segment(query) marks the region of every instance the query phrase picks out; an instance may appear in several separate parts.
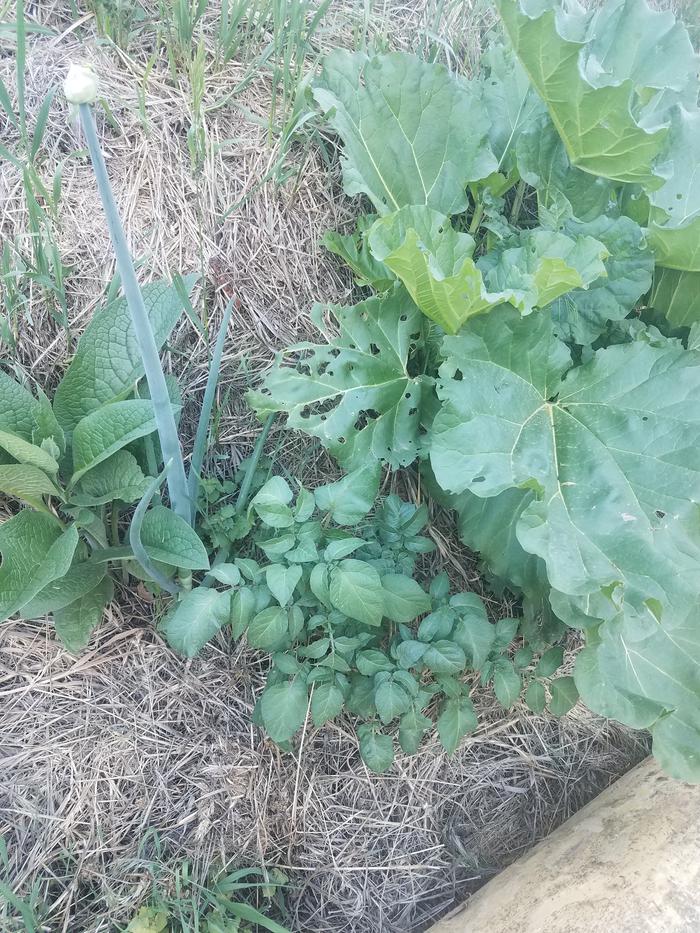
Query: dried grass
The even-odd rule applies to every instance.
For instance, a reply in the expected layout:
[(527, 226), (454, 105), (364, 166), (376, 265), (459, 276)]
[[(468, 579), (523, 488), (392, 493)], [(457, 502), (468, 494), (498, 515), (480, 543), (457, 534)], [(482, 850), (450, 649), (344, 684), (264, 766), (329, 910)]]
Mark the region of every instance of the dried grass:
[[(26, 898), (33, 887), (52, 905), (46, 930), (97, 933), (124, 923), (151, 893), (155, 862), (165, 880), (185, 858), (200, 881), (217, 865), (254, 863), (285, 868), (293, 884), (287, 896), (294, 931), (416, 931), (540, 838), (646, 753), (645, 739), (578, 709), (563, 722), (530, 714), (523, 706), (504, 714), (487, 691), (473, 691), (482, 725), (450, 760), (431, 739), (416, 757), (400, 759), (388, 776), (372, 776), (360, 761), (350, 722), (306, 732), (302, 749), (285, 757), (250, 723), (250, 712), (264, 681), (265, 659), (221, 637), (194, 662), (184, 663), (163, 645), (152, 625), (153, 607), (124, 591), (84, 655), (75, 659), (57, 646), (49, 625), (10, 622), (0, 627), (0, 751), (0, 831), (8, 850), (7, 880), (15, 893)], [(267, 140), (270, 78), (261, 72), (241, 94), (232, 94), (245, 70), (235, 63), (207, 70), (205, 104), (231, 99), (206, 113), (207, 161), (192, 173), (186, 135), (192, 99), (186, 78), (173, 82), (163, 61), (158, 61), (147, 82), (142, 109), (138, 97), (149, 46), (145, 39), (126, 54), (112, 47), (78, 40), (64, 1), (27, 4), (32, 15), (62, 31), (58, 39), (32, 37), (27, 60), (27, 109), (31, 115), (73, 58), (89, 58), (99, 71), (112, 118), (99, 117), (102, 144), (134, 253), (150, 277), (198, 269), (206, 285), (196, 305), (215, 325), (229, 296), (241, 302), (231, 324), (219, 391), (222, 417), (213, 469), (228, 473), (249, 450), (256, 428), (239, 394), (269, 362), (274, 349), (314, 331), (307, 314), (314, 300), (343, 301), (350, 295), (350, 280), (318, 243), (324, 230), (346, 226), (355, 211), (316, 148), (297, 143), (287, 156), (291, 179), (281, 187), (263, 180), (279, 156), (277, 139)], [(37, 292), (18, 335), (18, 363), (41, 384), (55, 384), (115, 268), (90, 167), (71, 158), (65, 163), (58, 241), (67, 266), (71, 334), (64, 333)], [(375, 4), (369, 22), (354, 3), (333, 4), (319, 44), (350, 42), (359, 21), (369, 39), (411, 49), (425, 44), (436, 6), (428, 2)], [(191, 424), (206, 377), (206, 346), (186, 318), (169, 342), (168, 361), (184, 383), (185, 425)], [(468, 69), (476, 58), (481, 21), (467, 4), (448, 3), (437, 40), (447, 59)], [(21, 185), (11, 164), (0, 164), (0, 235), (28, 247)], [(49, 180), (57, 164), (82, 143), (58, 95), (47, 126), (42, 172)], [(476, 566), (437, 516), (438, 559), (459, 580), (483, 592)], [(294, 464), (314, 480), (331, 466), (305, 443), (278, 432), (271, 441), (275, 459)], [(0, 61), (0, 77), (13, 89), (12, 49)], [(13, 146), (13, 128), (0, 125), (4, 145)], [(245, 196), (242, 204), (222, 223), (222, 213)], [(511, 609), (491, 599), (494, 614)]]

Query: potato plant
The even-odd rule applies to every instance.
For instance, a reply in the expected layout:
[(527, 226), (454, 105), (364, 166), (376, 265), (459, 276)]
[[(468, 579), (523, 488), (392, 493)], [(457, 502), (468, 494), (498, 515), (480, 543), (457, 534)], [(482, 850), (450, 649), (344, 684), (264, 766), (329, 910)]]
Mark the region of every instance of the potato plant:
[[(700, 125), (698, 59), (685, 30), (669, 12), (652, 11), (643, 0), (613, 0), (588, 11), (550, 0), (497, 0), (507, 39), (487, 49), (480, 73), (468, 81), (410, 55), (332, 52), (309, 93), (324, 126), (340, 140), (344, 190), (368, 206), (354, 233), (327, 233), (325, 245), (347, 263), (367, 297), (351, 307), (322, 309), (323, 341), (284, 349), (251, 403), (262, 416), (281, 411), (288, 427), (318, 438), (347, 471), (374, 462), (396, 469), (418, 465), (432, 494), (456, 512), (460, 533), (491, 575), (523, 595), (523, 631), (533, 642), (564, 625), (581, 630), (586, 644), (577, 659), (574, 682), (590, 709), (652, 732), (655, 754), (671, 775), (700, 781), (700, 634), (696, 610), (700, 588), (700, 361), (698, 336), (700, 267)], [(543, 694), (533, 685), (527, 695), (537, 707)]]

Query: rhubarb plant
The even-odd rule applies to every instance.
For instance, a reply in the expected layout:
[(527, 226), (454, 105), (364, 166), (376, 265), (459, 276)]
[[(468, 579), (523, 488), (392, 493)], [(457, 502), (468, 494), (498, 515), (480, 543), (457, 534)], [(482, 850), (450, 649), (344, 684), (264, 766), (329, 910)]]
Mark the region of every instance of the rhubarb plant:
[[(327, 234), (324, 243), (348, 264), (363, 299), (351, 307), (319, 309), (324, 338), (284, 349), (250, 402), (262, 417), (282, 412), (289, 427), (317, 437), (346, 469), (419, 467), (426, 487), (439, 502), (456, 512), (460, 533), (494, 582), (522, 594), (524, 651), (554, 643), (568, 625), (580, 631), (585, 643), (571, 677), (557, 687), (555, 705), (562, 710), (579, 694), (592, 710), (652, 732), (654, 753), (671, 775), (700, 781), (700, 630), (694, 615), (700, 591), (700, 362), (698, 284), (700, 280), (700, 125), (698, 60), (684, 27), (668, 12), (652, 11), (643, 0), (610, 0), (590, 11), (558, 0), (498, 0), (505, 36), (485, 53), (481, 72), (468, 80), (409, 55), (332, 52), (311, 89), (311, 103), (338, 139), (345, 192), (369, 201), (355, 231)], [(546, 693), (535, 680), (526, 687), (527, 701), (539, 708)]]

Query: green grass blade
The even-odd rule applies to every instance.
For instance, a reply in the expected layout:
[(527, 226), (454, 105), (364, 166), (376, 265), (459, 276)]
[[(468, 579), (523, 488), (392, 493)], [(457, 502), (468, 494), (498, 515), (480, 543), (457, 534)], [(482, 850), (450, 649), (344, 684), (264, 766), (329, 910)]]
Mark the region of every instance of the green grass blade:
[(192, 519), (184, 464), (176, 424), (156, 343), (150, 322), (136, 277), (99, 144), (94, 119), (88, 104), (80, 104), (80, 114), (109, 228), (124, 292), (132, 317), (144, 364), (145, 373), (153, 405), (164, 461), (173, 463), (168, 478), (168, 488), (173, 511), (189, 523)]
[(41, 146), (52, 102), (57, 88), (53, 88), (46, 95), (38, 113), (35, 127), (30, 148), (30, 161), (34, 160)]
[(27, 143), (26, 124), (25, 95), (26, 40), (24, 0), (17, 0), (16, 45), (16, 66), (18, 110), (20, 129), (23, 141)]
[(207, 382), (197, 428), (188, 477), (188, 490), (192, 507), (192, 523), (195, 517), (198, 486), (205, 453), (210, 420), (228, 326), (233, 308), (233, 300), (230, 300), (225, 309), (210, 364)]

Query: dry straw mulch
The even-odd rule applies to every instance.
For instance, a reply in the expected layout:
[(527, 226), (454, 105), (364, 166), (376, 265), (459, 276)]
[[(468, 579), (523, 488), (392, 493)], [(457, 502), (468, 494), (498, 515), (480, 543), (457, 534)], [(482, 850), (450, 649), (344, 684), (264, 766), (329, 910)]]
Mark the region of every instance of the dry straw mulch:
[[(506, 714), (487, 691), (474, 689), (481, 726), (449, 760), (431, 738), (417, 756), (399, 759), (388, 775), (372, 776), (361, 763), (350, 721), (305, 731), (303, 745), (290, 755), (280, 754), (250, 722), (251, 709), (264, 682), (265, 659), (222, 637), (188, 664), (169, 651), (154, 631), (153, 606), (124, 591), (83, 656), (73, 657), (57, 646), (49, 623), (8, 623), (0, 627), (0, 831), (9, 856), (0, 875), (23, 898), (34, 888), (53, 905), (46, 929), (54, 933), (95, 933), (119, 928), (151, 894), (154, 871), (168, 885), (175, 867), (187, 860), (200, 881), (222, 864), (278, 865), (289, 875), (289, 923), (295, 931), (403, 931), (420, 929), (568, 816), (647, 752), (645, 739), (578, 709), (563, 721), (533, 715), (520, 705)], [(187, 143), (191, 95), (186, 75), (175, 81), (159, 60), (142, 91), (147, 43), (126, 53), (77, 33), (91, 28), (88, 17), (77, 31), (63, 2), (26, 3), (30, 14), (57, 29), (57, 37), (32, 37), (27, 58), (27, 108), (30, 116), (73, 58), (89, 59), (101, 75), (111, 118), (100, 115), (99, 127), (117, 200), (145, 278), (198, 269), (203, 277), (206, 312), (215, 323), (229, 297), (238, 299), (219, 386), (221, 421), (212, 469), (226, 474), (248, 453), (257, 428), (240, 395), (282, 345), (315, 332), (308, 315), (313, 301), (347, 301), (352, 291), (348, 276), (319, 245), (323, 231), (348, 225), (356, 208), (342, 193), (319, 148), (298, 141), (286, 155), (287, 182), (262, 181), (278, 161), (277, 137), (268, 138), (269, 78), (261, 72), (242, 93), (232, 94), (244, 71), (237, 63), (207, 69), (205, 102), (213, 105), (204, 118), (208, 158), (193, 173)], [(60, 217), (55, 231), (67, 274), (71, 334), (66, 334), (37, 289), (18, 332), (18, 364), (41, 384), (55, 384), (115, 269), (91, 170), (83, 159), (65, 161)], [(206, 346), (185, 318), (169, 344), (166, 359), (184, 386), (186, 428), (192, 423), (206, 377)], [(427, 33), (435, 3), (373, 4), (372, 36), (411, 49)], [(0, 165), (0, 239), (28, 251), (22, 183), (11, 164)], [(478, 25), (467, 4), (448, 4), (438, 37), (453, 60), (474, 61), (478, 50)], [(42, 170), (48, 180), (59, 162), (83, 144), (58, 94), (47, 125)], [(308, 445), (277, 431), (270, 444), (275, 456), (307, 474), (325, 469)], [(443, 563), (478, 587), (479, 580), (440, 518), (433, 530)], [(327, 45), (350, 40), (361, 4), (334, 3), (322, 38)], [(13, 94), (13, 49), (8, 45), (0, 59), (0, 75)], [(12, 147), (14, 129), (0, 123), (3, 144)]]

